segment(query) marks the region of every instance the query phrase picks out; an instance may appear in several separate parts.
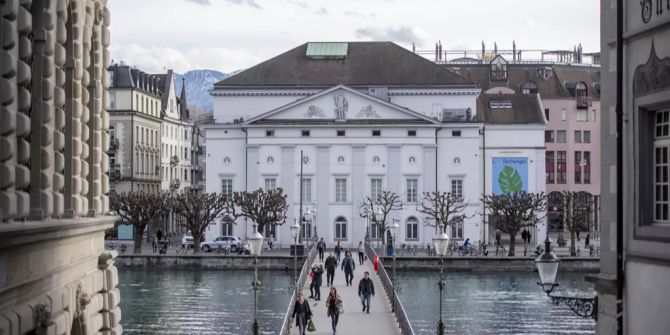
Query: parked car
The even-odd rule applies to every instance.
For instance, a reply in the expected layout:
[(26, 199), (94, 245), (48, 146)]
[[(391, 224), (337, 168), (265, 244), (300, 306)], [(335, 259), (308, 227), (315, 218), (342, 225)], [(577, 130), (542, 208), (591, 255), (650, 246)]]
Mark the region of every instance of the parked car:
[(192, 236), (190, 235), (185, 234), (182, 238), (182, 242), (181, 242), (183, 250), (184, 249), (189, 248), (193, 248), (194, 246), (194, 240)]
[(232, 252), (236, 252), (239, 254), (250, 254), (250, 248), (248, 242), (242, 241), (239, 237), (229, 236), (219, 236), (212, 241), (208, 241), (201, 243), (201, 249), (206, 252), (219, 249), (219, 248), (228, 250)]

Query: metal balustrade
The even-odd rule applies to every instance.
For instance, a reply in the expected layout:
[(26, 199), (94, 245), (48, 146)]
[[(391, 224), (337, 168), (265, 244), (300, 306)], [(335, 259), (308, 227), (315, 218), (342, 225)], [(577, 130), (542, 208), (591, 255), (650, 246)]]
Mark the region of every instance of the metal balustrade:
[[(389, 294), (389, 292), (393, 292), (394, 288), (391, 280), (387, 273), (383, 263), (380, 261), (377, 273), (383, 286), (389, 300), (395, 300), (390, 302), (395, 304), (395, 309), (394, 313), (400, 329), (403, 335), (414, 335), (415, 333), (404, 308), (397, 294)], [(373, 261), (377, 254), (370, 246), (367, 242), (365, 246), (366, 253), (370, 261)]]
[(297, 292), (301, 291), (305, 283), (310, 271), (311, 265), (313, 263), (316, 256), (316, 244), (313, 244), (305, 260), (295, 287), (293, 288), (290, 300), (289, 301), (286, 314), (279, 334), (284, 335), (289, 335), (291, 327), (294, 321), (292, 317), (293, 310), (295, 302), (297, 296)]

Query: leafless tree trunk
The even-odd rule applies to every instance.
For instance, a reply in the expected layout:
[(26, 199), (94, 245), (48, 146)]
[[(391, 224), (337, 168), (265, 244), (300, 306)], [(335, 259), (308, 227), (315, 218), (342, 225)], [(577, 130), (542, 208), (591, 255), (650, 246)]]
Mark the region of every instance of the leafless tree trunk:
[[(396, 210), (402, 210), (402, 202), (399, 195), (391, 191), (384, 190), (375, 200), (370, 196), (366, 196), (359, 208), (359, 215), (362, 217), (373, 221), (380, 225), (381, 232), (385, 235), (387, 218), (390, 212)], [(378, 223), (376, 215), (379, 211), (381, 214), (381, 219)], [(386, 239), (382, 237), (382, 244), (386, 244)]]
[(147, 225), (160, 216), (164, 211), (168, 209), (171, 201), (171, 197), (168, 193), (162, 192), (153, 193), (137, 192), (119, 193), (111, 192), (109, 197), (111, 210), (121, 217), (122, 222), (133, 226), (134, 234), (134, 253), (137, 254), (141, 253), (142, 243), (142, 237)]

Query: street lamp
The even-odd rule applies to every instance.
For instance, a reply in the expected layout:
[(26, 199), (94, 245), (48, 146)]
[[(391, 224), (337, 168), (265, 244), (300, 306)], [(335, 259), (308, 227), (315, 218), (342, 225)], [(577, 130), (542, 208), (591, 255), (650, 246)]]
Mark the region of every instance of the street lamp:
[(439, 225), (440, 229), (440, 234), (433, 238), (436, 253), (440, 256), (440, 280), (438, 284), (439, 289), (440, 293), (439, 314), (438, 328), (437, 335), (444, 335), (444, 323), (442, 317), (443, 291), (446, 283), (445, 282), (443, 271), (443, 258), (447, 252), (450, 239), (445, 230), (444, 225)]
[(392, 241), (393, 259), (393, 289), (392, 308), (392, 312), (395, 312), (396, 279), (396, 262), (395, 241), (397, 232), (399, 228), (397, 221), (397, 219), (393, 219), (392, 223), (386, 227), (390, 233), (392, 237)]
[(264, 237), (257, 231), (257, 224), (253, 224), (253, 233), (247, 237), (250, 247), (250, 252), (254, 257), (254, 282), (253, 280), (252, 285), (254, 292), (254, 321), (252, 327), (252, 332), (254, 335), (258, 335), (259, 331), (258, 321), (257, 314), (257, 294), (258, 288), (260, 284), (257, 277), (257, 257), (261, 253)]
[(550, 298), (554, 305), (559, 305), (563, 303), (569, 307), (574, 313), (580, 316), (597, 320), (598, 308), (598, 299), (597, 295), (592, 298), (574, 297), (560, 296), (551, 294), (554, 289), (559, 285), (556, 281), (557, 272), (560, 260), (551, 250), (551, 242), (548, 237), (545, 240), (545, 248), (543, 253), (536, 258), (536, 264), (540, 278), (540, 280), (537, 284), (543, 289)]
[(383, 224), (382, 223), (383, 217), (383, 213), (380, 207), (379, 206), (374, 214), (374, 220), (376, 223), (375, 231), (375, 235), (377, 235), (380, 233), (379, 229), (379, 225)]
[(294, 240), (294, 276), (293, 281), (296, 288), (297, 290), (297, 242), (301, 228), (296, 219), (294, 219), (294, 224), (290, 226), (290, 231), (292, 236)]

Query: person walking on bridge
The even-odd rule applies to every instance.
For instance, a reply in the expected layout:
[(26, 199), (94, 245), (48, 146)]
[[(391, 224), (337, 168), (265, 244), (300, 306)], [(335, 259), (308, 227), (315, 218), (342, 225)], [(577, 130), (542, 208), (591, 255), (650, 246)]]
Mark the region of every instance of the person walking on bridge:
[(364, 247), (362, 243), (363, 242), (359, 242), (358, 248), (359, 264), (359, 265), (363, 265), (364, 261)]
[(342, 248), (340, 244), (340, 241), (338, 241), (334, 249), (335, 249), (335, 253), (337, 261), (338, 266), (341, 260), (341, 254)]
[(369, 277), (369, 272), (365, 270), (364, 274), (364, 278), (359, 282), (358, 294), (361, 299), (362, 304), (363, 308), (363, 312), (370, 313), (370, 308), (371, 298), (375, 293), (373, 281)]
[(341, 269), (344, 270), (346, 284), (347, 286), (352, 285), (353, 277), (353, 272), (355, 269), (355, 262), (352, 258), (351, 254), (349, 253), (348, 252), (342, 262)]
[(317, 247), (319, 255), (319, 259), (320, 261), (324, 261), (324, 253), (326, 248), (326, 244), (322, 237), (318, 243), (317, 242)]
[(339, 319), (339, 316), (341, 312), (342, 306), (342, 300), (341, 296), (337, 292), (336, 287), (331, 287), (329, 296), (326, 301), (327, 316), (331, 318), (333, 333), (333, 335), (336, 335), (336, 330)]
[(292, 316), (296, 321), (296, 325), (299, 330), (299, 335), (305, 335), (305, 332), (308, 320), (312, 317), (312, 313), (308, 302), (304, 298), (302, 292), (298, 292), (294, 306)]
[(327, 276), (327, 286), (333, 286), (334, 274), (338, 263), (336, 258), (335, 257), (331, 252), (327, 258), (326, 257), (325, 264), (325, 268)]

